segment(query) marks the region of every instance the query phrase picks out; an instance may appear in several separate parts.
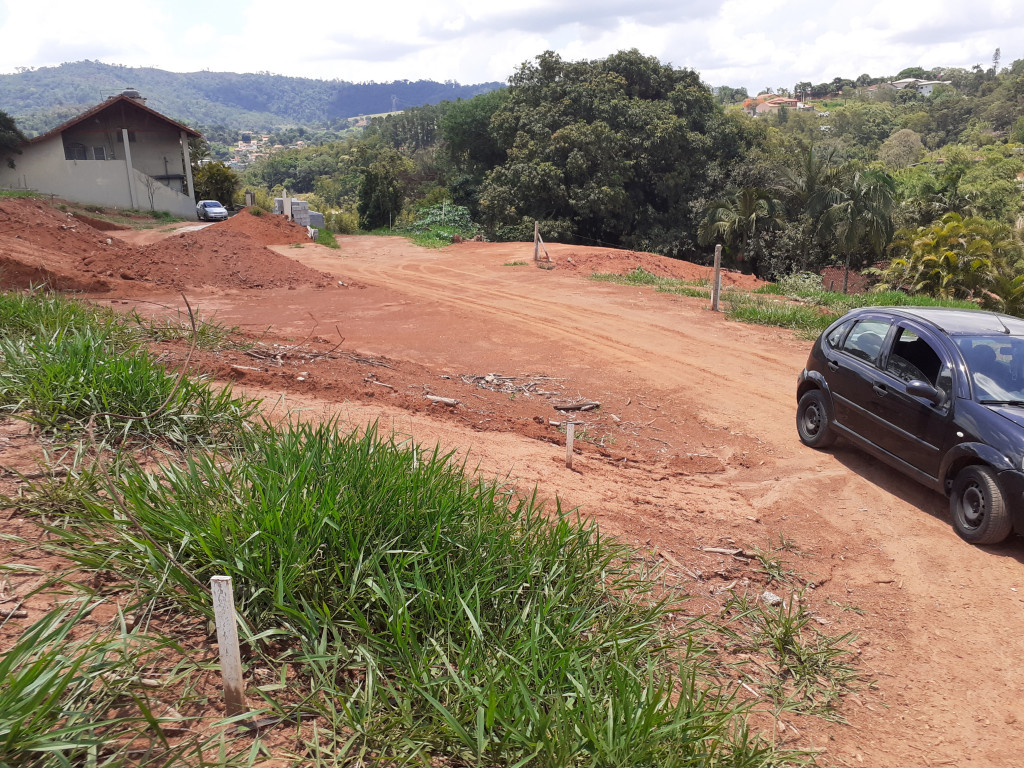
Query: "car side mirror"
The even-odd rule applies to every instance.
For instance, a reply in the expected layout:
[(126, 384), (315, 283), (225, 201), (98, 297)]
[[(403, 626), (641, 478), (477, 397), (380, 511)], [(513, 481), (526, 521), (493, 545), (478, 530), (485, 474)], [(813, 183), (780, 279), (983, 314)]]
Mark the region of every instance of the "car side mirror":
[(906, 390), (908, 394), (924, 399), (935, 405), (939, 404), (943, 398), (941, 391), (925, 381), (919, 380), (912, 380), (906, 386)]

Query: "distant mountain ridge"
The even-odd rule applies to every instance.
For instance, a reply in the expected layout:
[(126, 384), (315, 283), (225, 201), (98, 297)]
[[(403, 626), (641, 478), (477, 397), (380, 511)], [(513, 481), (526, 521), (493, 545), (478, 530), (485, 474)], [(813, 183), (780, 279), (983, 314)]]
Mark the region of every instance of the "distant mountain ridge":
[(131, 87), (141, 92), (148, 105), (174, 119), (193, 125), (218, 125), (239, 129), (266, 130), (289, 125), (327, 124), (364, 114), (374, 114), (473, 96), (505, 86), (498, 82), (464, 85), (451, 81), (443, 83), (430, 80), (357, 83), (257, 73), (208, 72), (175, 73), (153, 68), (134, 68), (88, 60), (0, 75), (0, 109), (15, 118), (20, 129), (29, 135), (40, 134), (109, 97)]

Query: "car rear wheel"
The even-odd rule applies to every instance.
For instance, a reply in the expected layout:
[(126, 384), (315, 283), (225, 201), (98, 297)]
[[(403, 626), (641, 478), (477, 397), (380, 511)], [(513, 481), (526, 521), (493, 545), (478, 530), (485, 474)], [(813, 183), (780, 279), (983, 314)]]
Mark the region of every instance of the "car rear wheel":
[(993, 470), (986, 466), (973, 465), (962, 469), (955, 479), (950, 499), (953, 526), (957, 534), (966, 541), (973, 544), (996, 544), (1005, 540), (1012, 530), (1012, 523)]
[(796, 419), (799, 437), (804, 444), (814, 448), (826, 448), (835, 441), (835, 432), (830, 423), (824, 396), (819, 390), (809, 390), (799, 400)]

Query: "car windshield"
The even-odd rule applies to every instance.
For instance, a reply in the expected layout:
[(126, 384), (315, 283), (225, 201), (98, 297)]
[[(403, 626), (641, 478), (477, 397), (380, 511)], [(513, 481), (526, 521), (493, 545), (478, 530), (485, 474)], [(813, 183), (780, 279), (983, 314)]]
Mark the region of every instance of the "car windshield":
[(205, 203), (205, 207), (210, 208), (215, 208), (222, 207), (220, 203), (215, 201), (210, 201)]
[(1024, 400), (1024, 338), (1001, 336), (976, 336), (956, 337), (956, 342), (971, 374), (976, 399), (983, 402), (1005, 402), (1018, 403)]

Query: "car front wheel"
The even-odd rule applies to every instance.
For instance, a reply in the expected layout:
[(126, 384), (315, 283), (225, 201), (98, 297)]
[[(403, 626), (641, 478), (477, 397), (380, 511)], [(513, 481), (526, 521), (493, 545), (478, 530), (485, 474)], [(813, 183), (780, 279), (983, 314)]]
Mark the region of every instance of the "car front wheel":
[(809, 390), (799, 400), (796, 419), (799, 437), (804, 444), (814, 448), (826, 448), (835, 441), (835, 432), (830, 423), (824, 396), (820, 390)]
[(953, 526), (957, 534), (966, 541), (973, 544), (996, 544), (1005, 540), (1012, 530), (1012, 523), (993, 470), (986, 466), (974, 465), (964, 468), (956, 477), (950, 498), (950, 503)]

